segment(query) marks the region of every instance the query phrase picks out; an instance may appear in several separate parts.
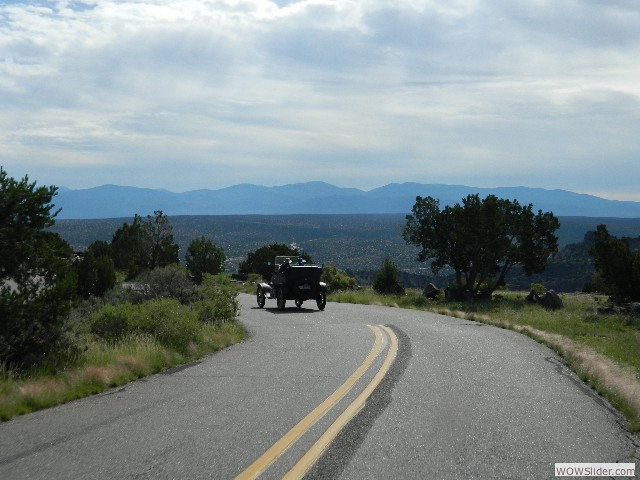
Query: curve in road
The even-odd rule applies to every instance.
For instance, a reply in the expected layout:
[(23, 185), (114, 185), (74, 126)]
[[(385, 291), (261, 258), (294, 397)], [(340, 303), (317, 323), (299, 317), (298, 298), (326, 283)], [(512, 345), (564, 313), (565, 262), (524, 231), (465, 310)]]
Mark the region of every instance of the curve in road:
[[(330, 303), (324, 312), (310, 309), (258, 309), (252, 296), (243, 295), (241, 318), (249, 333), (246, 341), (187, 366), (156, 375), (109, 392), (0, 423), (0, 478), (15, 479), (119, 478), (130, 479), (180, 478), (201, 479), (236, 478), (343, 385), (372, 352), (372, 325), (385, 325), (383, 339), (398, 338), (398, 350), (391, 367), (355, 416), (332, 441), (322, 442), (322, 455), (306, 474), (306, 478), (509, 478), (526, 479), (553, 478), (554, 462), (638, 462), (640, 441), (626, 430), (624, 419), (571, 373), (555, 353), (521, 334), (455, 318), (394, 308)], [(390, 353), (391, 341), (387, 342), (363, 374), (335, 405), (306, 425), (308, 429), (262, 470), (260, 479), (282, 478), (294, 467), (373, 380)]]

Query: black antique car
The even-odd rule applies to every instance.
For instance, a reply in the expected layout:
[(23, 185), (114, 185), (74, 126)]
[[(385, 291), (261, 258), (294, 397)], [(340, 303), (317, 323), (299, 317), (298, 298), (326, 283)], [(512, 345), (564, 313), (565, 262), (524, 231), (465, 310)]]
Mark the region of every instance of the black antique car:
[(326, 297), (327, 289), (326, 284), (320, 281), (322, 270), (321, 266), (306, 263), (301, 257), (291, 256), (276, 256), (274, 262), (274, 270), (270, 283), (262, 282), (257, 285), (256, 297), (259, 308), (263, 308), (267, 298), (277, 300), (277, 308), (283, 311), (287, 300), (294, 300), (297, 307), (301, 308), (304, 301), (315, 300), (319, 310), (324, 310), (326, 305)]

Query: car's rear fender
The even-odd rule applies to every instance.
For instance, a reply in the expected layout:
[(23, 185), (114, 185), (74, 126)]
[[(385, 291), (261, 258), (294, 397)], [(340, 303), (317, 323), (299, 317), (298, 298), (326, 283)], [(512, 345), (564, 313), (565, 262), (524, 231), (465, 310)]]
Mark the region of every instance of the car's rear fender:
[(272, 296), (273, 292), (273, 287), (267, 283), (261, 282), (258, 285), (262, 290), (265, 297), (270, 298), (275, 298)]

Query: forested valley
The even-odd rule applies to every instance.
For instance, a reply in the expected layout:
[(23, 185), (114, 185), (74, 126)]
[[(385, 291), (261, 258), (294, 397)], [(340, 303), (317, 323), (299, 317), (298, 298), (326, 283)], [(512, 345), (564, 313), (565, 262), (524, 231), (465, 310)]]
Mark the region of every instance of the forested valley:
[[(402, 214), (357, 214), (353, 215), (288, 215), (276, 216), (254, 215), (230, 216), (174, 216), (170, 218), (176, 243), (180, 246), (180, 257), (183, 262), (188, 243), (194, 238), (205, 236), (224, 249), (226, 260), (225, 271), (233, 273), (248, 254), (263, 245), (276, 242), (296, 246), (307, 253), (318, 263), (335, 266), (354, 276), (361, 285), (368, 285), (387, 256), (398, 266), (400, 281), (407, 287), (422, 287), (431, 281), (440, 287), (450, 281), (450, 273), (445, 270), (434, 276), (428, 265), (417, 261), (418, 249), (406, 243), (402, 237), (402, 229), (407, 221)], [(561, 292), (580, 291), (591, 278), (594, 270), (593, 261), (588, 252), (592, 242), (589, 232), (594, 231), (599, 224), (605, 224), (613, 235), (632, 238), (631, 248), (640, 248), (640, 219), (580, 217), (559, 217), (559, 252), (550, 260), (544, 273), (528, 277), (515, 267), (506, 281), (510, 289), (527, 290), (533, 282)], [(96, 240), (110, 241), (114, 231), (128, 218), (89, 220), (58, 220), (52, 229), (80, 252)]]

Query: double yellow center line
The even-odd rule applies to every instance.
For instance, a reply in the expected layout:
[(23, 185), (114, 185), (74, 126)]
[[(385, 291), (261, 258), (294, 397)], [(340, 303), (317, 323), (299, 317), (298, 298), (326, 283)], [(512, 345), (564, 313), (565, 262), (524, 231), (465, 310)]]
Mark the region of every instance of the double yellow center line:
[(294, 479), (302, 478), (315, 463), (326, 449), (351, 419), (364, 407), (366, 400), (372, 393), (385, 376), (394, 361), (398, 348), (397, 338), (392, 330), (385, 326), (368, 326), (375, 335), (374, 344), (362, 365), (331, 395), (288, 432), (245, 470), (237, 476), (235, 480), (255, 479), (280, 457), (351, 390), (355, 384), (370, 367), (383, 349), (383, 337), (381, 329), (385, 331), (390, 340), (390, 346), (386, 357), (381, 367), (372, 380), (357, 398), (352, 402), (283, 478)]

